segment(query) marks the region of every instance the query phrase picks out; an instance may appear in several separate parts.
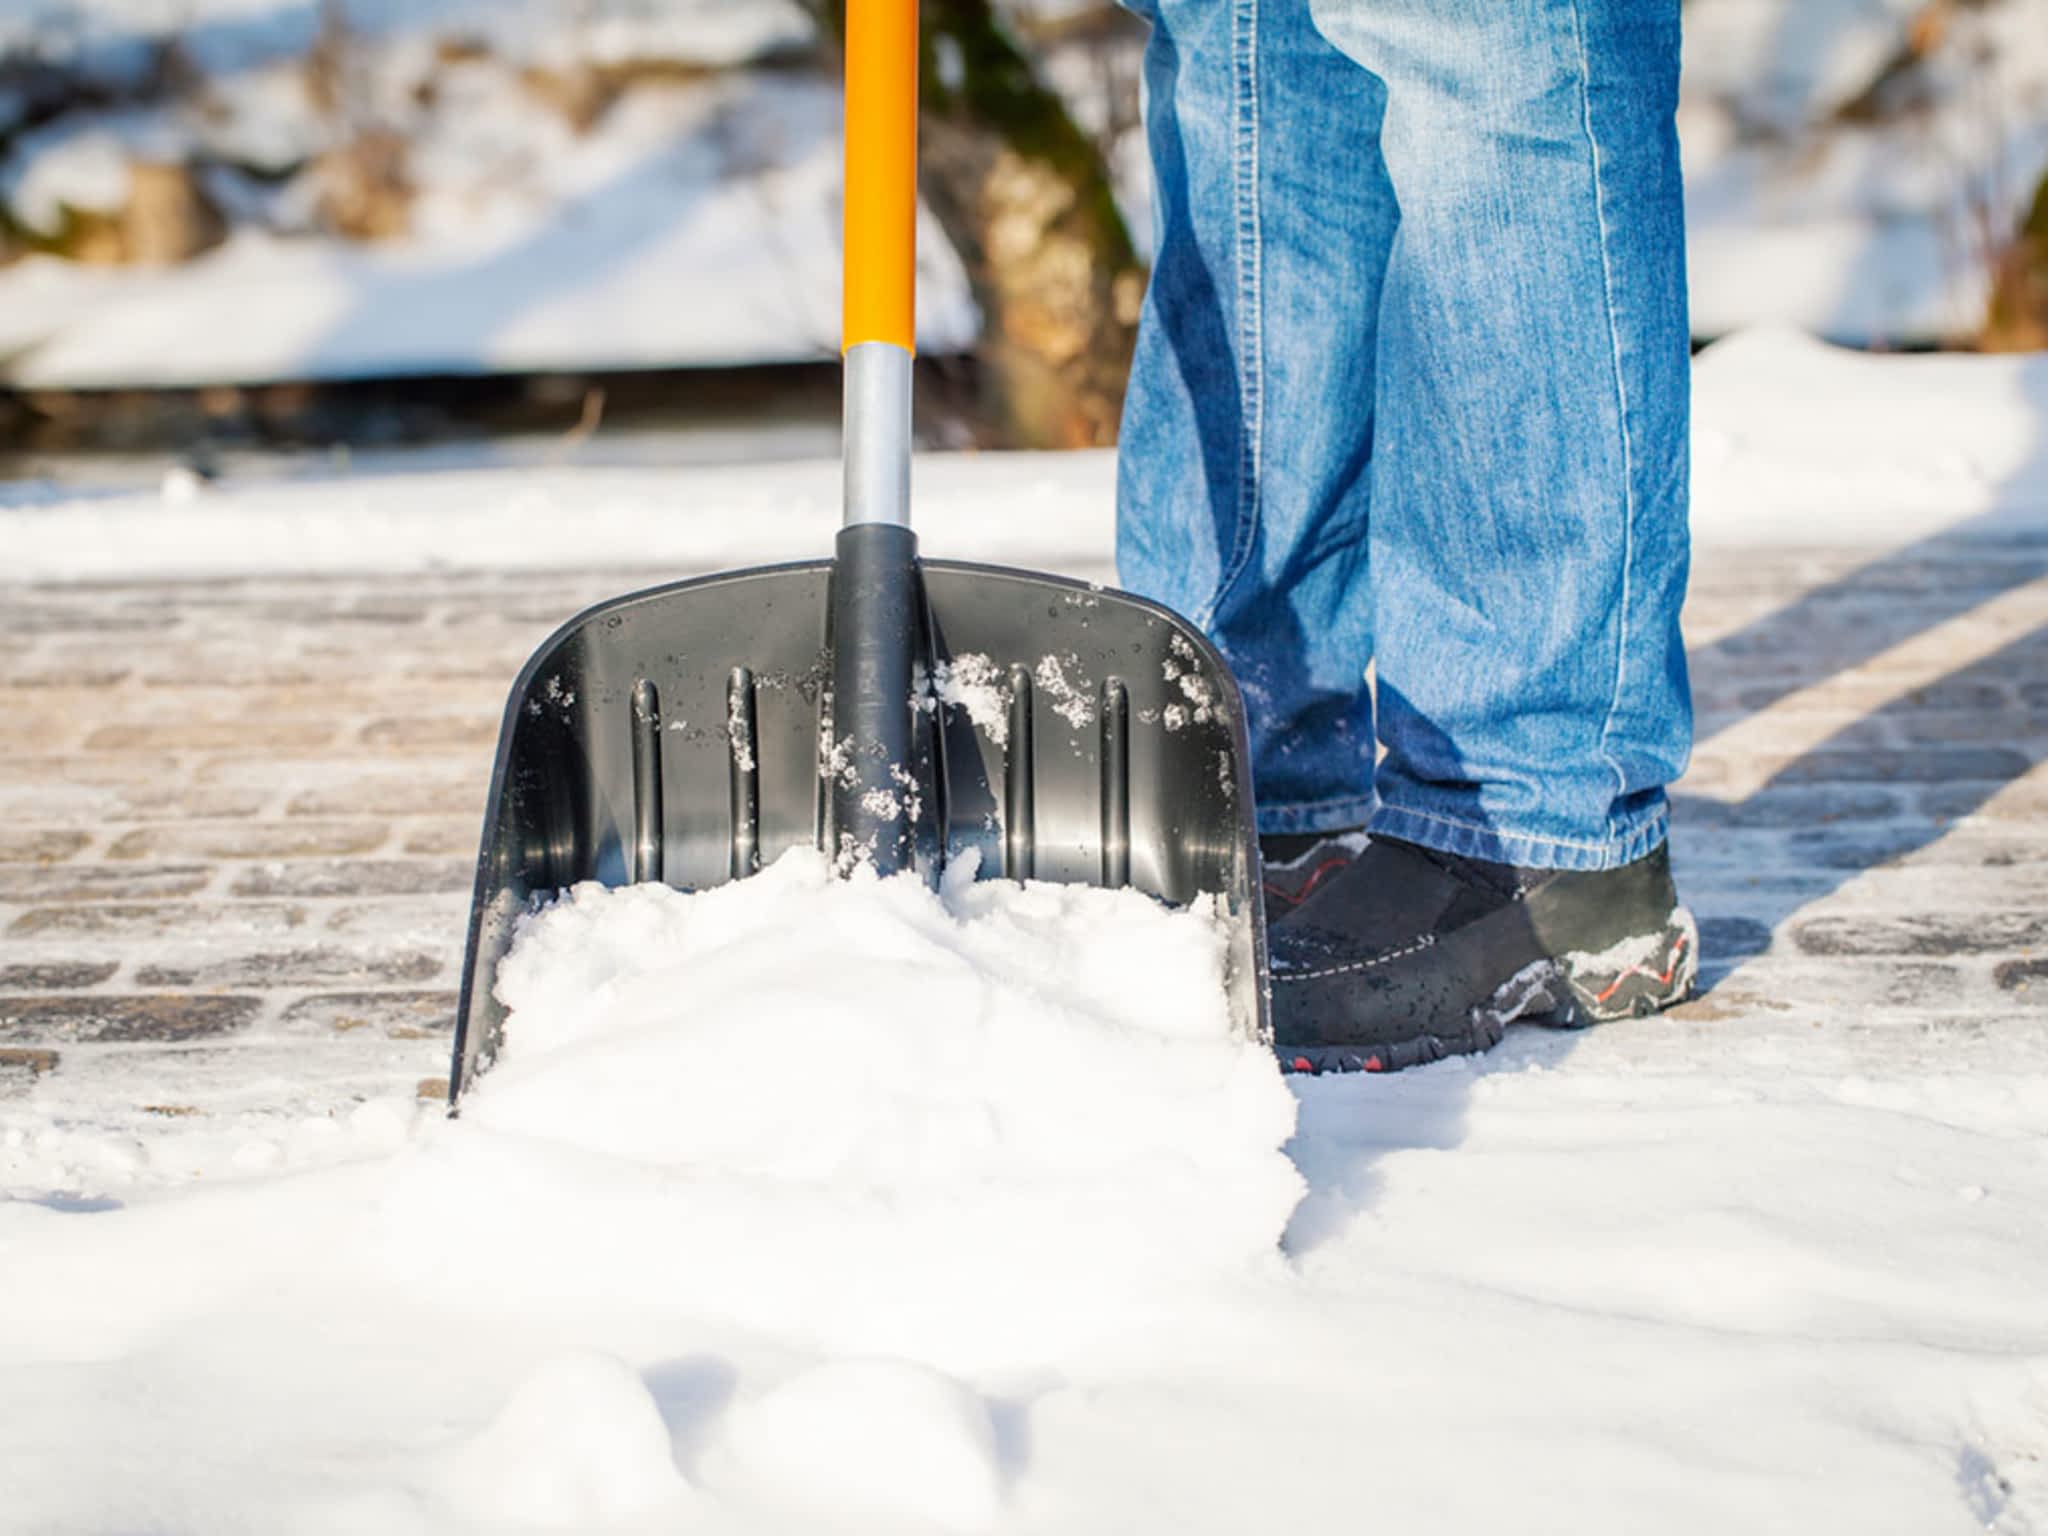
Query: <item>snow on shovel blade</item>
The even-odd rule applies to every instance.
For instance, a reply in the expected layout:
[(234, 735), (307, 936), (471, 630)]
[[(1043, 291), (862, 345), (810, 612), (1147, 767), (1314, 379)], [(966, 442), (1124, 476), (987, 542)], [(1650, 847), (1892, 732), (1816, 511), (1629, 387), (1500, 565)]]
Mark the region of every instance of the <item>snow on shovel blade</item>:
[[(649, 879), (692, 890), (747, 876), (794, 846), (814, 846), (857, 858), (834, 829), (826, 775), (846, 770), (831, 727), (830, 560), (713, 575), (622, 597), (581, 613), (539, 648), (513, 687), (501, 731), (472, 907), (450, 1086), (451, 1104), (494, 1058), (504, 1015), (493, 985), (517, 918), (534, 899), (589, 879), (611, 886)], [(1140, 599), (1038, 574), (949, 562), (921, 561), (925, 630), (912, 763), (903, 765), (894, 812), (911, 818), (916, 861), (927, 874), (974, 853), (980, 876), (1131, 887), (1177, 905), (1211, 894), (1230, 930), (1230, 1006), (1247, 1035), (1270, 1039), (1263, 929), (1245, 724), (1235, 680), (1203, 635), (1168, 610)]]

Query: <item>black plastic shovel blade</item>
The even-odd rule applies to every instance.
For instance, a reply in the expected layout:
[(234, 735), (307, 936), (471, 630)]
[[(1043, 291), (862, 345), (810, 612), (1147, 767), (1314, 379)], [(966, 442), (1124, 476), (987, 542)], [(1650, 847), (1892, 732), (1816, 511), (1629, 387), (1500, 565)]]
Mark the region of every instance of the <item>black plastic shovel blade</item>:
[[(733, 572), (606, 601), (570, 621), (537, 650), (513, 687), (501, 731), (471, 913), (450, 1088), (452, 1104), (495, 1057), (504, 1013), (493, 987), (517, 917), (538, 898), (590, 879), (612, 886), (655, 879), (691, 891), (746, 877), (794, 846), (839, 850), (826, 775), (837, 772), (831, 711), (830, 560)], [(1139, 598), (1039, 574), (952, 562), (920, 561), (924, 624), (913, 761), (900, 777), (920, 869), (978, 855), (978, 876), (1130, 887), (1176, 905), (1212, 895), (1229, 932), (1229, 1004), (1247, 1036), (1270, 1040), (1263, 926), (1245, 721), (1234, 678), (1203, 635), (1170, 611)]]

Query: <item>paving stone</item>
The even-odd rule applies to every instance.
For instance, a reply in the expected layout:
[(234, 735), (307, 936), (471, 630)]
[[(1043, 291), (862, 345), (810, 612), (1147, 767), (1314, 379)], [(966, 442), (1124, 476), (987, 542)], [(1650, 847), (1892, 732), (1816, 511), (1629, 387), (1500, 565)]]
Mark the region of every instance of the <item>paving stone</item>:
[(4, 686), (12, 688), (101, 689), (111, 687), (131, 675), (132, 668), (128, 665), (83, 663), (75, 661), (49, 661), (41, 663), (22, 661), (8, 664), (4, 672)]
[(1710, 983), (1703, 976), (1703, 990), (1691, 1001), (1670, 1010), (1664, 1016), (1669, 1023), (1693, 1025), (1719, 1023), (1727, 1020), (1751, 1018), (1757, 1015), (1789, 1011), (1791, 1005), (1780, 999), (1725, 981)]
[(102, 1043), (185, 1040), (226, 1034), (244, 1028), (261, 1012), (261, 1000), (253, 996), (166, 994), (81, 994), (0, 998), (0, 1040), (36, 1043), (57, 1042)]
[(273, 603), (256, 607), (249, 617), (263, 623), (287, 622), (296, 627), (336, 625), (377, 625), (392, 626), (422, 624), (429, 613), (424, 603), (389, 599), (370, 599), (357, 602), (311, 600), (301, 597), (288, 604)]
[(1795, 924), (1793, 932), (1798, 947), (1808, 954), (1856, 956), (1907, 955), (1977, 955), (2000, 954), (2048, 944), (2048, 912), (1991, 912), (1962, 914), (1907, 913), (1894, 916), (1818, 916)]
[(388, 750), (471, 748), (488, 749), (495, 744), (501, 717), (494, 715), (394, 717), (373, 721), (362, 729), (359, 739), (363, 745)]
[(203, 865), (111, 866), (100, 864), (68, 864), (40, 867), (0, 865), (0, 902), (26, 904), (46, 902), (145, 900), (190, 895), (200, 890), (211, 880), (211, 870)]
[(1886, 790), (1864, 785), (1827, 786), (1792, 785), (1767, 787), (1739, 801), (1724, 801), (1684, 792), (1673, 796), (1674, 823), (1682, 827), (1711, 828), (1792, 828), (1822, 823), (1890, 820), (1902, 810), (1901, 797)]
[(224, 645), (210, 648), (166, 647), (138, 660), (136, 674), (140, 682), (203, 683), (227, 686), (254, 686), (310, 682), (321, 678), (346, 679), (354, 674), (339, 658), (316, 667), (300, 658), (251, 647)]
[(16, 918), (7, 931), (13, 936), (63, 936), (140, 939), (203, 936), (216, 943), (240, 936), (271, 937), (306, 928), (312, 919), (305, 907), (251, 902), (198, 904), (180, 902), (141, 904), (104, 903), (35, 907)]
[(1909, 963), (1893, 963), (1878, 967), (1872, 978), (1876, 983), (1876, 1001), (1883, 1006), (1919, 1009), (1950, 1010), (1970, 993), (1966, 974), (1959, 966), (1918, 961)]
[(548, 631), (536, 631), (532, 645), (509, 646), (471, 656), (448, 654), (425, 657), (407, 664), (402, 671), (403, 678), (431, 684), (471, 682), (491, 691), (500, 709), (522, 665)]
[(431, 944), (443, 942), (457, 943), (465, 932), (470, 890), (465, 889), (401, 900), (382, 900), (336, 907), (329, 912), (324, 926), (328, 933)]
[(0, 1090), (18, 1090), (32, 1085), (34, 1081), (56, 1070), (60, 1062), (59, 1052), (45, 1048), (0, 1047)]
[(11, 595), (8, 602), (0, 605), (0, 631), (34, 635), (86, 632), (96, 635), (135, 635), (174, 629), (182, 620), (174, 610), (157, 613), (125, 611), (100, 605), (66, 606), (51, 602), (33, 602)]
[(119, 962), (112, 960), (58, 961), (0, 966), (0, 991), (51, 991), (87, 988), (108, 980), (119, 969)]
[(101, 727), (88, 734), (84, 745), (91, 750), (149, 751), (222, 750), (302, 749), (324, 745), (336, 735), (336, 726), (322, 721), (258, 719), (215, 720), (198, 719), (115, 724)]
[(311, 665), (346, 669), (338, 674), (354, 681), (368, 677), (393, 677), (406, 659), (446, 633), (423, 626), (404, 626), (365, 620), (305, 627), (297, 655)]
[(413, 823), (402, 828), (403, 852), (416, 855), (452, 855), (465, 853), (475, 856), (480, 844), (482, 807), (479, 803), (476, 816), (436, 822)]
[(41, 790), (54, 785), (103, 786), (146, 786), (161, 783), (177, 775), (177, 760), (158, 753), (131, 755), (114, 754), (0, 757), (0, 785), (15, 785)]
[(175, 819), (222, 819), (254, 815), (263, 808), (269, 796), (262, 791), (177, 785), (146, 787), (62, 784), (51, 786), (23, 786), (0, 788), (0, 824), (11, 818), (35, 818), (49, 823), (91, 826)]
[(2048, 824), (2048, 775), (2032, 775), (2002, 784), (1945, 784), (1926, 790), (1917, 801), (1922, 814), (1939, 819), (1983, 818), (1994, 821), (2016, 821), (2033, 828)]
[(1773, 935), (1770, 926), (1749, 917), (1708, 916), (1699, 919), (1701, 959), (1705, 964), (1728, 962), (1763, 953), (1771, 947)]
[(361, 1030), (374, 1030), (385, 1038), (413, 1040), (452, 1035), (459, 995), (451, 991), (359, 991), (321, 994), (300, 999), (287, 1007), (280, 1022), (285, 1026), (328, 1030), (343, 1034)]
[(19, 755), (37, 755), (68, 748), (75, 742), (80, 730), (79, 724), (70, 712), (61, 712), (13, 708), (8, 711), (4, 731), (0, 731), (0, 758)]
[(254, 816), (264, 808), (269, 796), (260, 790), (207, 786), (173, 786), (144, 789), (123, 789), (116, 792), (116, 802), (107, 819), (118, 822), (190, 819), (227, 819)]
[(460, 861), (439, 859), (367, 860), (341, 859), (258, 865), (239, 872), (230, 890), (237, 896), (261, 897), (276, 896), (305, 898), (395, 896), (470, 891), (475, 878), (473, 859)]
[(488, 765), (480, 759), (475, 769), (444, 776), (415, 773), (366, 776), (348, 783), (304, 791), (292, 797), (286, 808), (289, 815), (336, 816), (413, 816), (472, 812), (481, 817), (488, 789)]
[[(1793, 831), (1776, 847), (1757, 847), (1750, 852), (1751, 861), (1773, 861), (1784, 858), (1826, 869), (1863, 870), (1893, 865), (1914, 868), (2006, 869), (2021, 866), (2048, 868), (2048, 825), (2037, 838), (2027, 838), (2014, 831), (1988, 835), (1982, 829), (1945, 827), (1935, 823), (1915, 821), (1850, 829), (1833, 827)], [(1739, 851), (1730, 850), (1730, 858), (1740, 857)]]
[(247, 734), (250, 722), (290, 722), (326, 724), (347, 716), (389, 712), (408, 695), (395, 685), (382, 688), (323, 680), (271, 685), (226, 685), (215, 682), (151, 680), (111, 689), (49, 689), (22, 695), (37, 707), (64, 711), (93, 726), (128, 725), (152, 728), (145, 745), (159, 747), (167, 740), (179, 748), (205, 749), (206, 743), (165, 735), (172, 728), (187, 726), (233, 726)]
[(2033, 764), (2027, 754), (2016, 749), (1993, 747), (1927, 748), (1909, 750), (1814, 751), (1790, 762), (1772, 776), (1773, 785), (1893, 783), (1926, 783), (1947, 785), (1959, 780), (2002, 784), (2027, 773)]
[(79, 852), (90, 842), (90, 834), (80, 830), (0, 825), (0, 863), (51, 863), (67, 859)]
[(172, 858), (227, 859), (275, 859), (363, 854), (375, 851), (388, 839), (388, 829), (380, 823), (318, 822), (308, 820), (284, 822), (247, 821), (236, 823), (166, 823), (142, 827), (124, 834), (106, 852), (111, 859)]
[(1994, 969), (1994, 979), (2000, 989), (2013, 993), (2032, 992), (2042, 993), (2043, 1007), (2048, 1007), (2048, 957), (2036, 957), (2002, 962)]
[(286, 950), (264, 951), (185, 963), (153, 963), (137, 968), (136, 984), (145, 987), (229, 987), (280, 988), (418, 983), (434, 979), (444, 969), (444, 956), (420, 949), (370, 950), (326, 946), (312, 946)]
[(395, 676), (345, 684), (321, 682), (240, 690), (234, 701), (238, 715), (331, 720), (360, 716), (451, 714), (468, 716), (495, 703), (479, 688), (412, 682)]
[(2010, 709), (1975, 713), (1933, 714), (1903, 711), (1892, 718), (1892, 727), (1907, 743), (1979, 742), (2028, 745), (2030, 758), (2046, 755), (2036, 744), (2048, 745), (2048, 711)]

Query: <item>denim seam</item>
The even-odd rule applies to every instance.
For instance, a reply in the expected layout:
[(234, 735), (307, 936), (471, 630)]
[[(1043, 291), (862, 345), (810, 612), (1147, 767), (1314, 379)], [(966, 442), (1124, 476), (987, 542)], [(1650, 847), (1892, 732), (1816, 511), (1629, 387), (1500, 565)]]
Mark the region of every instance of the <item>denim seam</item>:
[(1661, 812), (1622, 836), (1591, 842), (1562, 837), (1524, 833), (1476, 824), (1437, 814), (1400, 807), (1381, 807), (1384, 812), (1396, 816), (1473, 833), (1499, 843), (1521, 843), (1569, 848), (1587, 852), (1604, 853), (1625, 845), (1647, 829), (1654, 828), (1663, 817)]
[(1258, 36), (1258, 0), (1237, 0), (1233, 29), (1234, 62), (1233, 79), (1236, 90), (1234, 206), (1237, 278), (1237, 330), (1240, 427), (1241, 436), (1236, 515), (1231, 554), (1206, 611), (1197, 620), (1198, 627), (1209, 629), (1250, 562), (1259, 516), (1263, 426), (1262, 250), (1261, 245)]
[(1322, 812), (1356, 808), (1369, 812), (1378, 806), (1377, 796), (1368, 792), (1363, 794), (1352, 794), (1307, 801), (1276, 802), (1260, 800), (1257, 807), (1260, 813), (1274, 813), (1278, 815), (1309, 815)]
[(1615, 778), (1617, 799), (1628, 794), (1627, 778), (1612, 750), (1611, 737), (1626, 689), (1628, 640), (1632, 606), (1633, 539), (1636, 514), (1634, 452), (1621, 332), (1611, 253), (1611, 232), (1608, 218), (1603, 157), (1593, 123), (1591, 69), (1581, 0), (1569, 0), (1578, 60), (1582, 126), (1590, 158), (1603, 285), (1603, 304), (1608, 326), (1622, 458), (1623, 506), (1621, 593), (1616, 620), (1617, 637), (1612, 692), (1599, 737), (1599, 749)]

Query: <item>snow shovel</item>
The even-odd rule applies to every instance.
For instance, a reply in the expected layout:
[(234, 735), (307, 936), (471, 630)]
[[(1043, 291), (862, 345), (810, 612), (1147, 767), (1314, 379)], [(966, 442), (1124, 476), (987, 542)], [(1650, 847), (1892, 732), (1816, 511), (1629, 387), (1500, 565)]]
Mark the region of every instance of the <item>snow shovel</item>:
[(1174, 905), (1212, 897), (1229, 939), (1227, 986), (1236, 1023), (1251, 1038), (1270, 1039), (1263, 927), (1245, 720), (1234, 678), (1202, 633), (1167, 609), (1135, 597), (1033, 572), (920, 558), (909, 521), (914, 276), (917, 0), (849, 0), (846, 35), (844, 375), (844, 519), (833, 558), (715, 575), (620, 597), (576, 616), (538, 648), (515, 683), (503, 718), (474, 891), (450, 1083), (451, 1107), (495, 1058), (504, 1014), (493, 984), (521, 912), (577, 882), (661, 881), (691, 891), (746, 877), (794, 846), (821, 848), (841, 870), (916, 871), (933, 882), (947, 865), (973, 858), (976, 877), (1128, 886)]

